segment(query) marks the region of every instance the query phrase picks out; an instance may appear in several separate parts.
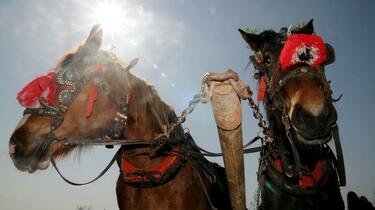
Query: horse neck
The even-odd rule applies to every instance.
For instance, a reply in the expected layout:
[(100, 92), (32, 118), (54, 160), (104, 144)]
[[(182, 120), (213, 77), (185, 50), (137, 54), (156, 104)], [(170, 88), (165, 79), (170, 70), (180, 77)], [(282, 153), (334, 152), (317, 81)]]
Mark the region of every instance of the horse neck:
[[(129, 80), (131, 87), (129, 93), (129, 107), (127, 127), (126, 129), (125, 138), (128, 139), (154, 140), (157, 135), (163, 132), (162, 125), (169, 125), (168, 115), (172, 110), (165, 102), (161, 100), (154, 88), (138, 77), (130, 75), (131, 77)], [(160, 158), (156, 158), (151, 161), (147, 156), (141, 155), (143, 156), (136, 156), (128, 158), (138, 165), (146, 167), (154, 164), (160, 160)], [(136, 153), (146, 151), (148, 148), (135, 148), (127, 151), (129, 153)]]

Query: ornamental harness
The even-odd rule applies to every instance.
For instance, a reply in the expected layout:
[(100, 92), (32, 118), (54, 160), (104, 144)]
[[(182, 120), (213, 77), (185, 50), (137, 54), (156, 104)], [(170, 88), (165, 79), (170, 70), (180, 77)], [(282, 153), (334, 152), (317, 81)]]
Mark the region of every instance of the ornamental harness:
[[(285, 143), (281, 142), (280, 146), (276, 146), (275, 141), (275, 137), (271, 133), (258, 109), (257, 105), (251, 99), (250, 104), (254, 111), (254, 117), (259, 121), (258, 125), (263, 129), (265, 144), (264, 148), (261, 153), (258, 176), (258, 182), (262, 182), (261, 178), (262, 174), (266, 173), (276, 185), (292, 194), (299, 195), (304, 195), (316, 193), (327, 181), (329, 174), (336, 173), (339, 186), (346, 186), (346, 180), (343, 154), (337, 124), (334, 124), (331, 128), (331, 134), (327, 137), (319, 139), (307, 140), (300, 136), (299, 141), (308, 148), (321, 148), (326, 159), (318, 161), (315, 167), (311, 170), (301, 163), (300, 156), (291, 133), (291, 123), (281, 98), (280, 93), (284, 86), (292, 79), (304, 74), (308, 74), (314, 77), (323, 91), (327, 100), (332, 102), (336, 102), (340, 99), (342, 95), (337, 99), (332, 99), (332, 91), (330, 85), (330, 81), (326, 79), (323, 65), (328, 62), (326, 57), (331, 56), (331, 63), (334, 62), (334, 50), (329, 44), (325, 44), (318, 35), (292, 34), (282, 29), (280, 33), (284, 36), (283, 47), (280, 56), (280, 69), (272, 72), (263, 61), (266, 56), (263, 51), (258, 52), (254, 55), (250, 56), (250, 60), (257, 72), (255, 73), (254, 78), (259, 80), (258, 93), (258, 100), (271, 104), (271, 110), (278, 110), (282, 116), (282, 124), (284, 125), (288, 144), (292, 151), (292, 155), (294, 162), (287, 161)], [(335, 143), (337, 158), (326, 144), (333, 138)], [(258, 202), (259, 200), (259, 190), (258, 192)]]

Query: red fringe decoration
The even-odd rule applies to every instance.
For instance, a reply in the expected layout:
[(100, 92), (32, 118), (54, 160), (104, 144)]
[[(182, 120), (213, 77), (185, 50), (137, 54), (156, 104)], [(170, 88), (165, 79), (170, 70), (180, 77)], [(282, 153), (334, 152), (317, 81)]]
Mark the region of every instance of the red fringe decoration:
[[(320, 36), (316, 35), (298, 34), (290, 34), (288, 38), (284, 45), (284, 46), (280, 55), (280, 61), (282, 73), (286, 71), (290, 68), (298, 64), (307, 64), (314, 68), (320, 65), (326, 61), (326, 51), (325, 44), (323, 40)], [(310, 55), (312, 56), (308, 61), (300, 60), (298, 57), (299, 50), (303, 50), (304, 47), (310, 50)]]
[(39, 103), (39, 99), (43, 102), (48, 104), (52, 104), (55, 100), (56, 86), (57, 88), (56, 81), (56, 72), (51, 71), (46, 75), (40, 76), (28, 83), (17, 95), (17, 99), (22, 106), (27, 107), (34, 107)]
[(266, 85), (265, 76), (263, 75), (259, 78), (258, 91), (257, 100), (259, 101), (263, 101), (265, 97), (266, 89)]

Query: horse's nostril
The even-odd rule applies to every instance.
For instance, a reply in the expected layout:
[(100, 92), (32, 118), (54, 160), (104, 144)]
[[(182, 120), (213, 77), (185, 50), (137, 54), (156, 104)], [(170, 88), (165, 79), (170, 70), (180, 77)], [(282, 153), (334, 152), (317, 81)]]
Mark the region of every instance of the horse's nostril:
[(22, 150), (22, 145), (20, 145), (19, 141), (16, 137), (16, 136), (13, 135), (10, 140), (9, 143), (9, 154), (10, 154), (12, 158), (18, 155), (19, 156), (23, 149)]
[(305, 114), (303, 109), (301, 105), (297, 104), (296, 106), (295, 104), (294, 112), (293, 116), (294, 120), (300, 123), (302, 123), (304, 120), (306, 116), (306, 114)]
[(9, 152), (12, 156), (13, 155), (17, 152), (17, 145), (13, 143), (10, 143), (9, 146)]

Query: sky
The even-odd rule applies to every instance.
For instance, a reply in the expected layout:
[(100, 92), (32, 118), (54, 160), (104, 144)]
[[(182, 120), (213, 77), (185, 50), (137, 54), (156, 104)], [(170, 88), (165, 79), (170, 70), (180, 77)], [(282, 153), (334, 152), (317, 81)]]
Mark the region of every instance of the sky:
[[(259, 30), (270, 29), (278, 30), (283, 26), (296, 25), (314, 18), (315, 31), (336, 49), (336, 62), (326, 67), (327, 76), (332, 82), (333, 91), (336, 96), (343, 94), (343, 98), (335, 105), (338, 112), (338, 119), (345, 159), (347, 174), (347, 186), (341, 189), (344, 197), (350, 189), (375, 201), (375, 142), (374, 138), (375, 70), (373, 66), (375, 45), (373, 40), (375, 36), (375, 1), (367, 0), (350, 1), (346, 0), (240, 0), (233, 1), (222, 0), (128, 0), (120, 2), (124, 13), (124, 25), (115, 33), (104, 33), (104, 46), (108, 49), (112, 49), (126, 62), (135, 57), (140, 58), (140, 63), (131, 71), (154, 84), (163, 100), (172, 105), (178, 114), (187, 106), (190, 99), (198, 90), (203, 73), (224, 71), (230, 68), (236, 70), (244, 81), (256, 91), (256, 84), (252, 77), (253, 67), (246, 68), (250, 52), (236, 29), (251, 27)], [(116, 209), (115, 183), (119, 174), (117, 166), (113, 166), (105, 176), (93, 184), (82, 187), (77, 187), (66, 184), (51, 167), (46, 170), (30, 174), (18, 171), (14, 166), (8, 154), (8, 143), (10, 135), (21, 117), (23, 109), (16, 101), (16, 93), (33, 78), (48, 71), (61, 56), (84, 40), (95, 23), (94, 10), (99, 1), (77, 0), (55, 1), (40, 0), (32, 1), (12, 0), (12, 1), (0, 0), (0, 136), (0, 209), (14, 210), (31, 209), (45, 210), (50, 209), (64, 210), (75, 209), (79, 206), (91, 206), (93, 210)], [(58, 163), (65, 175), (75, 181), (85, 181), (96, 176), (105, 166), (116, 151), (100, 147), (86, 149), (80, 156), (74, 154)], [(189, 129), (198, 144), (212, 151), (220, 151), (218, 137), (210, 105), (198, 105), (183, 126)], [(258, 154), (245, 155), (247, 205), (249, 206), (257, 186), (256, 175)], [(246, 103), (243, 103), (243, 125), (245, 141), (256, 135), (259, 130)], [(214, 158), (213, 161), (222, 163), (221, 158)]]

